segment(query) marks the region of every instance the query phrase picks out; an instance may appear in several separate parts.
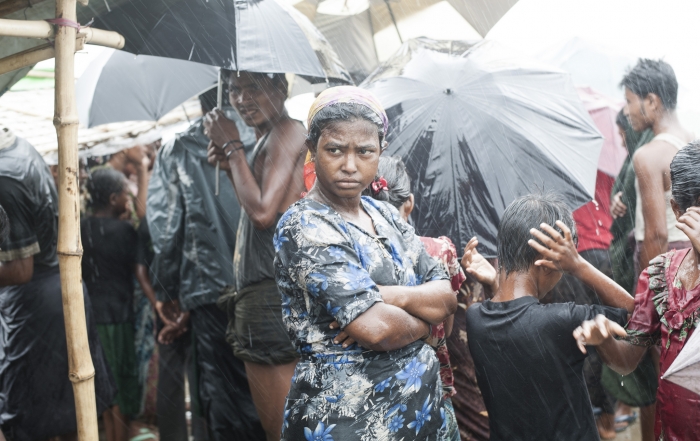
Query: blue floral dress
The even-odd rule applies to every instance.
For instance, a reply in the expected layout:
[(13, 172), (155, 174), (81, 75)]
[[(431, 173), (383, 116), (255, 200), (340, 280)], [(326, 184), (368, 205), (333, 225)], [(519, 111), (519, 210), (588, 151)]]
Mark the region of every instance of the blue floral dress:
[(342, 329), (374, 304), (383, 301), (376, 285), (415, 285), (429, 281), (450, 279), (440, 263), (428, 255), (412, 227), (401, 221), (395, 208), (364, 196), (361, 203), (375, 225), (376, 236), (345, 220), (330, 207), (306, 198), (292, 205), (280, 220), (274, 239), (276, 252), (275, 267), (276, 278), (282, 297), (284, 322), (301, 356), (296, 368), (285, 409), (282, 439), (315, 441), (376, 440), (440, 440), (446, 430), (438, 361), (432, 348), (420, 340), (394, 351), (380, 352), (363, 349), (355, 344), (345, 349), (331, 341), (339, 332), (328, 327), (336, 319)]

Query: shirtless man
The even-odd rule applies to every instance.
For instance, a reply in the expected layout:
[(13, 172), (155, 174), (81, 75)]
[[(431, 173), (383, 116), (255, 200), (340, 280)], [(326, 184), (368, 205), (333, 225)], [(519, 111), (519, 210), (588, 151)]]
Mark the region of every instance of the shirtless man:
[(235, 123), (218, 110), (208, 113), (205, 119), (205, 133), (211, 140), (208, 152), (210, 164), (220, 161), (221, 168), (227, 171), (243, 210), (241, 214), (234, 258), (235, 296), (227, 305), (230, 322), (226, 337), (233, 346), (235, 355), (244, 361), (252, 396), (268, 440), (280, 440), (285, 399), (288, 392), (298, 356), (283, 325), (281, 299), (274, 277), (273, 263), (275, 252), (272, 240), (278, 220), (291, 204), (297, 201), (304, 190), (303, 177), (303, 161), (306, 154), (306, 133), (302, 124), (287, 115), (284, 105), (287, 95), (287, 82), (283, 74), (266, 74), (242, 72), (230, 72), (228, 84), (230, 102), (248, 126), (254, 127), (258, 142), (248, 162)]
[[(675, 111), (677, 100), (678, 84), (672, 67), (663, 61), (640, 59), (637, 64), (622, 80), (627, 104), (624, 111), (634, 131), (640, 132), (650, 128), (655, 136), (650, 142), (637, 149), (633, 156), (633, 163), (636, 176), (635, 184), (636, 194), (636, 212), (632, 214), (635, 224), (634, 233), (637, 244), (636, 267), (636, 277), (647, 267), (651, 259), (671, 249), (679, 249), (691, 247), (684, 233), (675, 227), (676, 219), (670, 204), (670, 163), (678, 151), (695, 137), (681, 126)], [(641, 408), (640, 420), (643, 441), (653, 439), (655, 415), (655, 403)], [(658, 353), (652, 350), (651, 357), (658, 372)]]
[(686, 248), (688, 240), (684, 233), (675, 227), (675, 217), (670, 205), (670, 164), (677, 151), (694, 139), (693, 134), (682, 127), (675, 111), (677, 100), (678, 84), (672, 67), (663, 61), (640, 59), (637, 64), (623, 79), (621, 84), (624, 88), (627, 103), (625, 110), (634, 131), (642, 131), (650, 127), (655, 136), (650, 142), (637, 150), (634, 155), (633, 160), (636, 177), (637, 203), (635, 217), (635, 238), (638, 244), (640, 270), (646, 268), (650, 260), (672, 248)]

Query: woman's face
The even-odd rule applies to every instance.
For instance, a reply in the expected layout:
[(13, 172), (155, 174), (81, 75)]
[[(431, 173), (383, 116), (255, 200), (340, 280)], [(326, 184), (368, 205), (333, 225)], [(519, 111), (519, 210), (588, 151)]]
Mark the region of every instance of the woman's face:
[(315, 154), (315, 167), (317, 178), (317, 183), (325, 195), (343, 199), (359, 197), (362, 192), (375, 178), (381, 152), (381, 148), (376, 125), (363, 119), (358, 118), (346, 121), (342, 120), (331, 124), (323, 129), (315, 150), (312, 147), (312, 154)]

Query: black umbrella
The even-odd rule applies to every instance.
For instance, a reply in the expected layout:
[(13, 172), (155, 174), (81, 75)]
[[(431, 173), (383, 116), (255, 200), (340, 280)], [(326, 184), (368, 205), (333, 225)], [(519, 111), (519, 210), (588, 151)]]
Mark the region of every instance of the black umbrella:
[(505, 207), (517, 197), (538, 190), (551, 190), (562, 193), (573, 210), (593, 199), (598, 158), (603, 140), (580, 101), (568, 73), (514, 57), (492, 42), (436, 41), (422, 38), (406, 42), (395, 55), (376, 69), (361, 85), (375, 93), (386, 109), (390, 119), (388, 154), (402, 157), (413, 180), (416, 209), (412, 217), (418, 234), (430, 236), (447, 235), (460, 248), (474, 235), (480, 239), (480, 251), (488, 256), (495, 256), (497, 227)]
[(126, 52), (187, 60), (240, 71), (298, 74), (313, 82), (326, 81), (352, 83), (350, 76), (329, 43), (304, 15), (295, 9), (275, 0), (132, 0), (97, 18), (94, 26), (117, 31), (126, 38)]

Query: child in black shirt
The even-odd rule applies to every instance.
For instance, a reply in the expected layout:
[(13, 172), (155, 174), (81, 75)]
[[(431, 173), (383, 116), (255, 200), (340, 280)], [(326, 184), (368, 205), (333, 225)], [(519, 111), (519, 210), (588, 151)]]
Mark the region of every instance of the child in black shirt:
[[(601, 314), (619, 324), (624, 324), (633, 306), (633, 298), (624, 290), (580, 257), (577, 252), (575, 226), (569, 209), (559, 197), (551, 194), (527, 196), (517, 199), (505, 211), (498, 230), (498, 248), (499, 270), (495, 279), (481, 281), (491, 285), (495, 293), (493, 299), (472, 305), (467, 312), (467, 331), (469, 347), (475, 363), (477, 378), (489, 415), (491, 440), (524, 440), (553, 441), (595, 440), (599, 439), (582, 371), (585, 355), (577, 347), (573, 332), (583, 320), (591, 319)], [(543, 304), (539, 302), (559, 281), (564, 271), (571, 273), (593, 288), (604, 304), (611, 306), (563, 304)], [(478, 260), (466, 258), (462, 260), (469, 274), (476, 276), (487, 271), (470, 271), (468, 266)], [(625, 332), (617, 326), (616, 332)]]
[(103, 414), (108, 441), (123, 441), (128, 439), (128, 417), (139, 412), (140, 400), (135, 347), (133, 310), (134, 274), (136, 261), (137, 235), (131, 224), (118, 218), (127, 211), (129, 196), (126, 178), (122, 173), (110, 168), (101, 168), (93, 172), (88, 183), (90, 198), (91, 215), (81, 221), (81, 233), (84, 250), (82, 262), (83, 278), (91, 297), (98, 331), (110, 369), (117, 385), (117, 396), (113, 407)]

